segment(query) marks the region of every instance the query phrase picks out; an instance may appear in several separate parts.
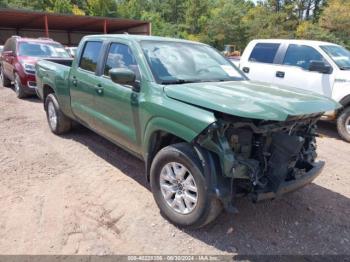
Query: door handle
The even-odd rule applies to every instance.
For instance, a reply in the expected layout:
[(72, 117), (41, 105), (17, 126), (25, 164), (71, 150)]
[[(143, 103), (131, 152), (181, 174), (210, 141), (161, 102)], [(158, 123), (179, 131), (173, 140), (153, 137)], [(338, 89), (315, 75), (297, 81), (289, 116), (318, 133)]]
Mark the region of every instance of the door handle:
[(99, 94), (103, 94), (103, 88), (101, 84), (97, 84), (95, 87), (96, 92)]
[(285, 72), (279, 71), (276, 72), (276, 77), (283, 78), (284, 78), (285, 74)]
[(249, 67), (243, 67), (242, 70), (244, 73), (249, 73), (250, 69)]
[(77, 80), (75, 76), (71, 77), (73, 78), (72, 82), (73, 86), (77, 87)]

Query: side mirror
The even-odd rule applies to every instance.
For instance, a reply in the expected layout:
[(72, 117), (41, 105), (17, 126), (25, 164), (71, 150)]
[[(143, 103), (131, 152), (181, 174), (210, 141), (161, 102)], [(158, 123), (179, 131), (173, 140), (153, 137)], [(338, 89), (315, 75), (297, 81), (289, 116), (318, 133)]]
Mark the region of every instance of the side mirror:
[(322, 61), (311, 61), (309, 67), (309, 71), (317, 72), (325, 74), (331, 74), (333, 70), (331, 66)]
[(125, 85), (129, 85), (133, 87), (133, 90), (138, 92), (140, 87), (140, 85), (138, 81), (136, 81), (136, 75), (132, 70), (125, 68), (113, 68), (109, 70), (109, 77), (110, 75), (112, 81), (118, 84)]

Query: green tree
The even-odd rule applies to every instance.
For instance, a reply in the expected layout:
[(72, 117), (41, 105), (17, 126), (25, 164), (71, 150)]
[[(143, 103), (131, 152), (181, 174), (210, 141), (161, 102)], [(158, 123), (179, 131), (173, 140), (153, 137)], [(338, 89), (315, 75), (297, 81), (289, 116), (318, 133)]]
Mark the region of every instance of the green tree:
[(31, 10), (46, 11), (61, 13), (71, 13), (77, 15), (104, 16), (129, 18), (146, 20), (152, 22), (152, 31), (154, 35), (178, 37), (209, 43), (220, 49), (226, 44), (233, 44), (242, 50), (249, 40), (259, 38), (298, 38), (324, 40), (339, 43), (350, 47), (350, 0), (344, 0), (207, 0), (29, 0), (0, 0), (0, 7), (11, 8), (22, 8)]
[(186, 4), (185, 21), (185, 23), (188, 29), (188, 33), (190, 34), (194, 34), (195, 35), (200, 33), (203, 31), (209, 15), (209, 2), (207, 1), (195, 0), (188, 0)]
[(341, 41), (350, 49), (350, 1), (346, 0), (330, 0), (327, 7), (326, 6), (324, 10), (320, 17), (319, 23), (322, 28), (328, 31), (337, 37)]
[(135, 19), (140, 19), (142, 16), (144, 12), (151, 13), (155, 15), (155, 18), (158, 14), (160, 17), (160, 14), (156, 12), (149, 12), (150, 6), (151, 1), (145, 0), (120, 0), (117, 2), (118, 12), (118, 16), (121, 17)]
[(276, 8), (273, 4), (272, 6), (266, 3), (262, 3), (249, 10), (248, 14), (242, 19), (248, 28), (249, 39), (260, 38), (295, 38), (295, 31), (298, 25), (299, 20), (293, 10), (294, 6), (292, 5), (285, 5), (279, 9), (281, 10), (276, 12)]
[(87, 14), (93, 16), (117, 17), (117, 4), (115, 0), (87, 0)]
[(243, 17), (247, 15), (249, 11), (252, 7), (252, 4), (243, 0), (220, 0), (216, 7), (212, 8), (208, 18), (206, 31), (205, 35), (209, 38), (205, 41), (219, 48), (223, 48), (224, 44), (235, 44), (239, 49), (243, 49), (248, 39), (248, 29), (247, 24), (242, 21)]
[(72, 5), (70, 0), (53, 0), (51, 5), (53, 6), (51, 7), (47, 7), (46, 11), (49, 11), (57, 13), (64, 13), (69, 14), (67, 13), (72, 13), (73, 5)]
[(339, 39), (333, 34), (327, 30), (321, 27), (319, 24), (310, 22), (311, 21), (303, 21), (298, 27), (296, 31), (296, 37), (300, 39), (316, 40), (323, 41), (341, 43), (341, 40)]

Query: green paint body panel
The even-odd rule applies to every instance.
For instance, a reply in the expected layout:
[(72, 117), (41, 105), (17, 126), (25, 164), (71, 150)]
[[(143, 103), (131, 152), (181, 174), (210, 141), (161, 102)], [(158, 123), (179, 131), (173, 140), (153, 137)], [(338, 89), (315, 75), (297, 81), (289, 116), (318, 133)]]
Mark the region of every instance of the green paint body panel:
[[(301, 115), (332, 110), (338, 107), (337, 103), (327, 98), (295, 89), (288, 89), (260, 83), (252, 83), (248, 81), (243, 81), (212, 83), (199, 83), (163, 86), (156, 83), (141, 49), (139, 41), (148, 40), (185, 41), (173, 39), (145, 36), (113, 35), (98, 35), (84, 37), (79, 46), (76, 57), (71, 67), (48, 61), (39, 61), (36, 66), (37, 72), (38, 92), (42, 97), (47, 86), (53, 88), (63, 112), (69, 117), (81, 123), (139, 157), (145, 159), (148, 153), (150, 139), (154, 132), (163, 131), (173, 134), (189, 143), (211, 124), (217, 121), (213, 111), (216, 111), (247, 118), (284, 121), (288, 116)], [(107, 77), (102, 75), (102, 71), (93, 73), (80, 69), (78, 65), (80, 54), (85, 42), (90, 41), (102, 41), (106, 51), (111, 41), (128, 45), (136, 58), (141, 73), (140, 92), (133, 91), (131, 87), (116, 84)], [(98, 84), (103, 87), (102, 93), (98, 93)]]
[(165, 93), (170, 97), (182, 101), (228, 114), (247, 118), (280, 121), (285, 121), (288, 116), (295, 116), (329, 111), (339, 106), (338, 103), (326, 97), (302, 90), (256, 82), (246, 81), (237, 81), (233, 82), (205, 83), (196, 83), (166, 86)]

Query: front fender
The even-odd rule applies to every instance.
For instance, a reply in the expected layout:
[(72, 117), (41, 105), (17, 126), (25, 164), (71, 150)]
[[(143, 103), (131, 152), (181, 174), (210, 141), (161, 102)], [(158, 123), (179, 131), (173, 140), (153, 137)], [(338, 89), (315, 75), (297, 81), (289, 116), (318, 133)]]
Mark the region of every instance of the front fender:
[(22, 69), (22, 65), (18, 62), (14, 64), (13, 73), (17, 73), (20, 78), (20, 80), (22, 84), (22, 85), (26, 85), (26, 75), (23, 68)]
[(150, 120), (147, 125), (145, 131), (143, 139), (144, 143), (143, 144), (143, 156), (146, 158), (150, 144), (151, 138), (154, 133), (159, 131), (163, 131), (174, 135), (182, 139), (187, 142), (191, 142), (198, 134), (198, 133), (190, 128), (185, 126), (180, 123), (161, 117), (155, 117)]
[(344, 107), (348, 106), (349, 104), (350, 106), (350, 95), (347, 95), (347, 96), (341, 99), (339, 103)]
[(201, 123), (197, 128), (202, 125), (202, 129), (199, 131), (194, 129), (175, 121), (162, 117), (154, 117), (147, 123), (144, 134), (143, 139), (142, 155), (146, 165), (146, 175), (147, 181), (149, 178), (149, 174), (151, 163), (153, 157), (156, 152), (153, 152), (152, 148), (154, 147), (154, 142), (157, 138), (152, 135), (158, 135), (158, 132), (163, 132), (171, 134), (189, 143), (193, 142), (198, 135), (207, 127), (207, 123)]

